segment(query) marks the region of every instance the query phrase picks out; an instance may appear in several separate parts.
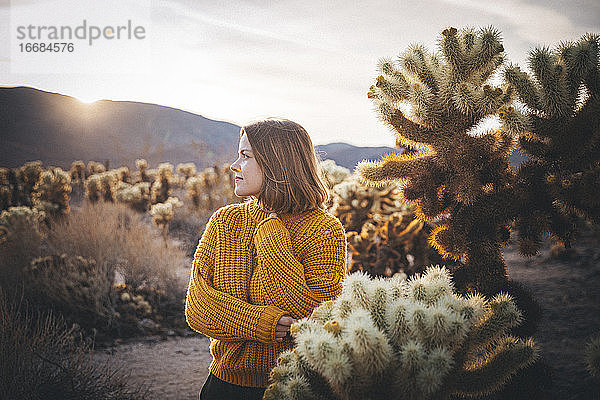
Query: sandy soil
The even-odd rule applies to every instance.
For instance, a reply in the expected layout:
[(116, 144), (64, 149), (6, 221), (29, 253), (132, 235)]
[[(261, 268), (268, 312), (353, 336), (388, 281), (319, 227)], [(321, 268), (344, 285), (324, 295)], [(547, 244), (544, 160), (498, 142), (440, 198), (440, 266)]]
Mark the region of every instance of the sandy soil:
[[(545, 247), (538, 256), (528, 259), (520, 257), (513, 246), (509, 246), (504, 253), (511, 278), (528, 286), (544, 312), (534, 339), (539, 344), (544, 362), (551, 367), (553, 385), (545, 397), (560, 400), (587, 400), (600, 399), (600, 379), (593, 379), (585, 369), (584, 354), (585, 344), (591, 336), (600, 334), (600, 244), (597, 237), (587, 236), (577, 243), (574, 255), (567, 259), (552, 259), (549, 254), (549, 246)], [(188, 337), (149, 338), (121, 344), (112, 348), (96, 350), (94, 361), (102, 362), (109, 358), (123, 365), (124, 370), (130, 372), (132, 382), (151, 386), (152, 398), (161, 399), (197, 399), (198, 393), (207, 375), (211, 357), (208, 351), (209, 340), (201, 335), (195, 335)]]

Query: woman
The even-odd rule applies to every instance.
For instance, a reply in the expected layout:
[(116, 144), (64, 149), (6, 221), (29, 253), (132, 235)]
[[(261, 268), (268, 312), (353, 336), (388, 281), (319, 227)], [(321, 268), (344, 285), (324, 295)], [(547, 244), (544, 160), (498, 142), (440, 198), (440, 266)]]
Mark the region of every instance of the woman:
[(243, 203), (224, 206), (211, 215), (195, 253), (186, 302), (186, 319), (191, 328), (211, 338), (210, 350), (213, 356), (209, 376), (200, 393), (200, 399), (261, 399), (268, 384), (269, 373), (280, 353), (293, 347), (293, 341), (289, 334), (290, 325), (296, 320), (309, 316), (316, 306), (339, 295), (346, 267), (346, 239), (344, 229), (338, 219), (324, 211), (323, 204), (328, 198), (327, 190), (319, 176), (317, 160), (310, 137), (300, 125), (288, 120), (267, 119), (241, 128), (238, 159), (230, 166), (235, 173), (235, 195), (251, 198)]

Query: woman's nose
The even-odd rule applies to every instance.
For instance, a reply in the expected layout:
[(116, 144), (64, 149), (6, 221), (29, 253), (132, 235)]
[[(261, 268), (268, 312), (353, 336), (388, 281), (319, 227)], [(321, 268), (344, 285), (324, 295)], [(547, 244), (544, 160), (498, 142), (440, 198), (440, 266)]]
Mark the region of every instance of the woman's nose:
[(231, 163), (230, 169), (234, 172), (239, 172), (240, 170), (240, 168), (236, 166), (236, 165), (234, 162), (232, 165)]

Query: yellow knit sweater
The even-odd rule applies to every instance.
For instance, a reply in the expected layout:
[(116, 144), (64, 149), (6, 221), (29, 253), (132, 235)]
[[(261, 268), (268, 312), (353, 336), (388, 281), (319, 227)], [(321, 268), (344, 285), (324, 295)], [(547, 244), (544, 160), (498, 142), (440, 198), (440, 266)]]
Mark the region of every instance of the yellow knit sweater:
[(319, 208), (297, 214), (270, 217), (257, 206), (257, 199), (240, 204), (232, 204), (221, 208), (212, 215), (195, 252), (185, 307), (186, 320), (191, 328), (211, 338), (210, 352), (214, 356), (209, 370), (220, 379), (239, 386), (266, 387), (270, 371), (280, 353), (293, 347), (293, 340), (288, 336), (281, 342), (275, 342), (275, 327), (282, 316), (289, 315), (297, 319), (308, 317), (316, 306), (339, 295), (346, 268), (346, 239), (344, 229), (338, 219)]

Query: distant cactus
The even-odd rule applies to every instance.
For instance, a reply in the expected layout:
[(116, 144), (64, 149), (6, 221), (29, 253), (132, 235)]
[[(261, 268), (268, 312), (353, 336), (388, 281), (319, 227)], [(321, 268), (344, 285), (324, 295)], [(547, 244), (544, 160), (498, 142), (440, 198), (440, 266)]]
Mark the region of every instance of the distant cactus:
[(292, 325), (291, 332), (297, 344), (293, 350), (282, 353), (271, 373), (272, 383), (265, 393), (265, 399), (443, 399), (455, 394), (474, 396), (490, 393), (499, 389), (517, 370), (530, 364), (536, 359), (538, 350), (530, 339), (523, 341), (505, 334), (508, 329), (520, 322), (521, 314), (508, 295), (500, 294), (488, 301), (477, 295), (464, 297), (454, 294), (450, 276), (445, 268), (431, 267), (421, 276), (416, 276), (407, 281), (401, 278), (371, 280), (363, 273), (355, 273), (346, 278), (341, 295), (334, 301), (326, 302), (314, 310), (311, 316)]
[(348, 178), (334, 186), (331, 191), (331, 197), (333, 201), (329, 211), (338, 218), (344, 226), (347, 231), (360, 231), (364, 223), (373, 218), (374, 214), (381, 214), (388, 215), (394, 212), (404, 211), (406, 208), (400, 200), (400, 192), (397, 184), (390, 184), (379, 187), (370, 187), (361, 183), (356, 175), (351, 175)]
[(158, 173), (152, 185), (151, 190), (151, 200), (152, 204), (161, 203), (166, 202), (168, 198), (171, 193), (171, 181), (173, 178), (173, 165), (169, 163), (161, 163), (158, 167)]
[[(18, 184), (16, 180), (16, 175), (13, 169), (7, 168), (0, 168), (0, 210), (6, 209), (15, 204), (13, 202), (13, 193), (18, 192)], [(17, 194), (14, 200), (16, 201), (18, 196)]]
[(114, 196), (115, 186), (118, 181), (118, 176), (115, 170), (111, 170), (92, 175), (85, 181), (86, 197), (90, 202), (95, 202), (101, 199), (107, 202), (114, 202)]
[(195, 175), (196, 175), (196, 167), (194, 163), (181, 163), (176, 166), (176, 171), (184, 176), (186, 181), (191, 177)]
[(34, 206), (49, 215), (54, 216), (58, 216), (68, 214), (70, 209), (69, 204), (70, 194), (72, 190), (70, 182), (70, 175), (66, 172), (59, 168), (51, 168), (42, 172), (37, 183), (35, 184), (32, 195), (32, 201)]
[[(357, 167), (357, 171), (367, 184), (376, 185), (391, 181), (403, 181), (402, 198), (416, 206), (417, 217), (423, 221), (436, 223), (430, 237), (431, 244), (445, 257), (462, 261), (460, 286), (472, 287), (487, 294), (495, 293), (507, 284), (507, 272), (499, 247), (507, 241), (512, 214), (511, 187), (513, 176), (506, 157), (516, 144), (516, 136), (529, 126), (526, 116), (510, 105), (513, 97), (512, 86), (494, 87), (487, 81), (503, 62), (504, 57), (499, 32), (490, 27), (478, 31), (449, 28), (443, 31), (440, 43), (442, 55), (427, 52), (422, 46), (413, 46), (401, 56), (398, 63), (386, 59), (380, 63), (381, 74), (368, 94), (375, 103), (382, 119), (390, 125), (403, 145), (420, 150), (414, 154), (388, 155), (379, 162), (362, 161)], [(500, 115), (500, 129), (474, 134), (477, 125), (485, 118)]]
[(83, 161), (80, 160), (72, 162), (71, 167), (69, 173), (70, 173), (71, 183), (78, 186), (83, 187), (86, 178), (85, 173), (86, 175), (86, 167)]
[(167, 238), (169, 223), (173, 220), (174, 216), (174, 209), (180, 207), (184, 204), (176, 197), (170, 197), (163, 203), (158, 203), (153, 205), (150, 212), (153, 217), (153, 221), (157, 226), (161, 228), (162, 236), (166, 242)]
[(115, 187), (115, 194), (114, 196), (116, 201), (128, 204), (132, 208), (137, 211), (144, 212), (148, 210), (150, 203), (150, 184), (147, 182), (141, 182), (131, 185), (121, 182)]
[(106, 167), (101, 163), (94, 161), (89, 161), (87, 167), (87, 174), (86, 178), (92, 175), (101, 173), (106, 172)]
[(587, 34), (577, 42), (565, 42), (553, 51), (547, 48), (537, 48), (530, 53), (529, 66), (533, 73), (532, 77), (513, 64), (504, 70), (504, 77), (515, 89), (519, 98), (527, 107), (528, 129), (519, 135), (519, 144), (529, 157), (528, 162), (521, 166), (517, 174), (516, 196), (519, 200), (516, 224), (519, 234), (519, 248), (524, 255), (536, 254), (545, 233), (552, 233), (568, 246), (575, 236), (575, 215), (582, 215), (596, 223), (600, 222), (600, 124), (600, 74), (599, 53), (600, 39), (598, 35)]
[(334, 160), (327, 159), (320, 163), (321, 173), (324, 180), (328, 188), (331, 189), (336, 185), (340, 183), (346, 179), (350, 176), (350, 170), (344, 167), (337, 165)]
[(31, 206), (33, 204), (31, 196), (35, 185), (38, 181), (43, 170), (41, 161), (26, 162), (24, 165), (18, 168), (16, 172), (17, 178), (20, 183), (18, 188), (20, 192), (19, 197), (18, 204), (21, 205)]
[(118, 181), (126, 183), (131, 183), (131, 174), (129, 169), (127, 166), (118, 167), (115, 171), (116, 176)]
[(137, 159), (136, 162), (136, 168), (138, 169), (139, 179), (140, 182), (152, 182), (146, 173), (148, 166), (148, 162), (144, 159)]
[(239, 199), (234, 193), (233, 182), (231, 178), (231, 172), (228, 165), (226, 163), (220, 168), (216, 166), (206, 168), (199, 173), (189, 178), (185, 185), (188, 196), (191, 200), (196, 210), (210, 212), (221, 206), (234, 202)]
[(86, 179), (85, 184), (85, 195), (86, 199), (92, 203), (97, 202), (100, 198), (100, 193), (101, 189), (100, 180), (98, 179), (99, 175), (92, 175)]

